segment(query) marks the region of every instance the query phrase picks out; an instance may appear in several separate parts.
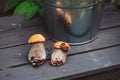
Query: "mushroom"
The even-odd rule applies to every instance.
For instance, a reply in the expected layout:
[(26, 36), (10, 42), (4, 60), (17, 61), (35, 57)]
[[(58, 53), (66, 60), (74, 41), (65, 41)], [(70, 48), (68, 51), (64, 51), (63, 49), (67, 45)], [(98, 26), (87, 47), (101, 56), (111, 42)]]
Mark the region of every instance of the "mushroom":
[(56, 3), (57, 5), (61, 5), (61, 4), (60, 0), (57, 0)]
[(70, 45), (66, 42), (62, 41), (56, 41), (58, 42), (54, 43), (54, 49), (51, 55), (50, 62), (51, 65), (56, 66), (60, 66), (64, 64), (66, 62), (67, 58), (67, 53), (70, 49)]
[[(64, 13), (61, 8), (56, 8), (56, 12), (57, 16), (62, 16)], [(60, 1), (56, 1), (56, 5), (59, 6), (61, 5), (61, 2)]]
[(64, 13), (61, 8), (56, 8), (56, 12), (57, 16), (61, 16), (65, 14)]
[(72, 24), (72, 20), (71, 15), (67, 12), (65, 12), (64, 15), (64, 19), (67, 26), (70, 26)]
[(43, 65), (46, 60), (46, 53), (45, 48), (43, 42), (45, 42), (45, 37), (44, 39), (43, 35), (39, 34), (35, 34), (31, 36), (30, 37), (28, 41), (29, 44), (31, 44), (31, 49), (29, 50), (28, 57), (29, 62), (31, 63), (33, 67), (38, 67), (42, 65), (42, 63)]

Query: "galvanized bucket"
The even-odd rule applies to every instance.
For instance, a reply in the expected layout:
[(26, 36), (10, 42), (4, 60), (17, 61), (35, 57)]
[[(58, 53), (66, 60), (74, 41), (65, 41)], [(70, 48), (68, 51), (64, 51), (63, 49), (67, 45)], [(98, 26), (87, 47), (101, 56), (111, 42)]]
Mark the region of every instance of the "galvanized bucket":
[(102, 0), (44, 0), (43, 4), (43, 8), (45, 13), (45, 18), (47, 26), (46, 25), (48, 33), (51, 38), (56, 41), (65, 41), (69, 43), (71, 45), (83, 44), (91, 41), (95, 39), (97, 35), (99, 29), (101, 17), (102, 9)]

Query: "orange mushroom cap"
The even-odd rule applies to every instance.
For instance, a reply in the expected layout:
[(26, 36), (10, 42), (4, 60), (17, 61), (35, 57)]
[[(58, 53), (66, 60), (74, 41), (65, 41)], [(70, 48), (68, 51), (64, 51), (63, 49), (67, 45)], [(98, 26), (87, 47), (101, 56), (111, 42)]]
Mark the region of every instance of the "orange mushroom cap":
[(64, 14), (64, 19), (67, 24), (71, 24), (72, 23), (72, 19), (70, 14), (67, 12)]
[(60, 1), (56, 1), (57, 6), (58, 5), (61, 5), (61, 2)]
[(45, 42), (45, 37), (41, 34), (34, 34), (31, 36), (30, 37), (28, 40), (28, 43), (34, 43), (41, 42)]
[(64, 13), (63, 12), (61, 8), (56, 8), (56, 12), (58, 16), (60, 16)]
[(58, 49), (62, 49), (64, 51), (68, 51), (72, 48), (70, 46), (67, 42), (61, 41), (56, 41), (58, 42), (54, 43), (54, 48)]

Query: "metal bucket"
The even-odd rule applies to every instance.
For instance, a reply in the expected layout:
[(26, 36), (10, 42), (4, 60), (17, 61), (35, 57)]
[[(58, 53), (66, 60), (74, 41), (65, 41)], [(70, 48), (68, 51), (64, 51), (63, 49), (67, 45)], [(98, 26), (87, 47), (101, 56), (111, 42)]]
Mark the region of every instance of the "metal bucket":
[(45, 13), (45, 18), (47, 26), (46, 25), (47, 29), (49, 35), (53, 40), (60, 41), (60, 40), (68, 42), (71, 45), (81, 44), (89, 42), (95, 39), (97, 35), (99, 29), (101, 17), (102, 9), (102, 0), (44, 0), (43, 4), (43, 8)]

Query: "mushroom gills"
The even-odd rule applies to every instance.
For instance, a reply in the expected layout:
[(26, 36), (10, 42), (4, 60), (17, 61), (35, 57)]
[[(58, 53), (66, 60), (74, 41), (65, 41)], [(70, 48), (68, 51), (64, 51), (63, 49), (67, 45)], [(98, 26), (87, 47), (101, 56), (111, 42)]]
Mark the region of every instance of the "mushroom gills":
[(66, 61), (67, 55), (68, 54), (60, 49), (54, 49), (54, 50), (51, 56), (50, 64), (54, 66), (59, 66), (63, 65)]
[(43, 43), (33, 43), (29, 52), (28, 57), (29, 62), (35, 67), (38, 67), (42, 65), (46, 60), (46, 54), (45, 49)]

